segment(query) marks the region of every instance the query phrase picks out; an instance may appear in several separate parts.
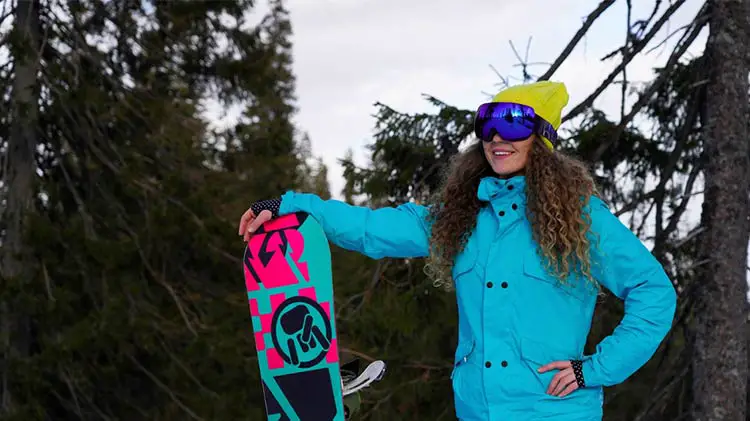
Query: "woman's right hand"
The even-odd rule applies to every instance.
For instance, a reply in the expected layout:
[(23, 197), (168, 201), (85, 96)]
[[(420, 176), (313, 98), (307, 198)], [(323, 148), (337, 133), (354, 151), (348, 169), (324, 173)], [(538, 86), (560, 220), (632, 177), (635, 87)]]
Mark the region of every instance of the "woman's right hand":
[(238, 234), (239, 235), (243, 236), (243, 241), (248, 242), (253, 233), (263, 224), (278, 216), (280, 201), (279, 199), (272, 199), (254, 203), (250, 207), (242, 216), (240, 220)]

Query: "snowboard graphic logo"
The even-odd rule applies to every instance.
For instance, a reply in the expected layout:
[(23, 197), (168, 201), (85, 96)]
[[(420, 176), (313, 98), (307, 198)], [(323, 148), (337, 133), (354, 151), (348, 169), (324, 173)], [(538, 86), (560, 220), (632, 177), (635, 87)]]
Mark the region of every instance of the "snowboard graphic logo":
[(323, 308), (315, 301), (306, 297), (298, 296), (287, 299), (279, 306), (274, 314), (272, 322), (271, 336), (274, 347), (281, 358), (285, 362), (303, 369), (315, 366), (325, 358), (331, 346), (332, 336), (332, 326)]

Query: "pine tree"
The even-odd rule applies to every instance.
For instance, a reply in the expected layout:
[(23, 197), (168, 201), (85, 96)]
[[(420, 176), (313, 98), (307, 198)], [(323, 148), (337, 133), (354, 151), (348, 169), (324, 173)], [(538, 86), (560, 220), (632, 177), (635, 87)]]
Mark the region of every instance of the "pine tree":
[(703, 159), (705, 164), (705, 199), (703, 205), (702, 222), (705, 232), (701, 234), (700, 259), (700, 282), (697, 286), (695, 341), (693, 345), (693, 400), (692, 417), (694, 421), (723, 420), (739, 421), (748, 419), (747, 405), (748, 359), (747, 247), (750, 237), (750, 142), (747, 135), (750, 110), (748, 76), (750, 72), (750, 2), (733, 0), (711, 0), (710, 5), (710, 30), (705, 53), (708, 76), (704, 109), (705, 126)]
[[(15, 304), (8, 311), (13, 318), (30, 320), (28, 352), (4, 353), (6, 403), (4, 420), (101, 420), (260, 419), (264, 413), (240, 260), (243, 244), (236, 234), (235, 221), (253, 198), (294, 186), (300, 178), (295, 129), (290, 120), (294, 110), (294, 88), (289, 51), (290, 23), (282, 2), (272, 2), (269, 13), (257, 24), (249, 21), (254, 1), (234, 0), (218, 2), (18, 2), (15, 26), (33, 28), (44, 40), (15, 37), (11, 50), (15, 72), (2, 74), (4, 108), (18, 109), (2, 122), (3, 158), (11, 160), (21, 177), (4, 173), (4, 200), (15, 201), (14, 211), (3, 215), (4, 225), (23, 209), (25, 219), (11, 238), (6, 231), (2, 240), (22, 245), (27, 254), (23, 283), (3, 272), (3, 301)], [(209, 99), (219, 106), (243, 108), (243, 119), (228, 130), (213, 127), (204, 114)], [(38, 24), (19, 18), (30, 3), (38, 12)], [(34, 150), (30, 156), (14, 154), (17, 145)], [(36, 65), (39, 71), (21, 72)]]
[[(10, 35), (14, 41), (12, 53), (16, 57), (13, 82), (4, 92), (9, 92), (2, 102), (3, 116), (12, 116), (5, 119), (2, 165), (2, 187), (4, 196), (3, 231), (0, 273), (4, 284), (18, 291), (25, 290), (29, 272), (31, 247), (23, 238), (29, 222), (26, 216), (32, 208), (34, 195), (35, 150), (39, 142), (36, 130), (39, 120), (39, 112), (36, 107), (40, 92), (35, 76), (39, 70), (40, 62), (39, 52), (42, 41), (39, 17), (40, 6), (38, 1), (20, 1), (15, 9), (13, 30)], [(2, 378), (0, 402), (0, 415), (14, 412), (19, 403), (11, 386), (13, 379), (11, 360), (27, 358), (30, 348), (30, 330), (28, 314), (24, 314), (22, 304), (12, 298), (12, 294), (4, 294), (0, 306), (0, 336), (2, 340)], [(11, 75), (4, 73), (2, 78), (9, 79)]]

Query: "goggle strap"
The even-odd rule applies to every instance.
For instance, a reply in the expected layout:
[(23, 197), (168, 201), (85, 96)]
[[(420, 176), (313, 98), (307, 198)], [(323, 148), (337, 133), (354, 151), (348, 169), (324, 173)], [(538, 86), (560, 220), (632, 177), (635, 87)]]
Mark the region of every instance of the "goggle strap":
[(558, 136), (557, 132), (551, 124), (542, 118), (537, 115), (538, 122), (539, 122), (537, 130), (537, 134), (542, 136), (546, 138), (555, 146), (557, 146)]

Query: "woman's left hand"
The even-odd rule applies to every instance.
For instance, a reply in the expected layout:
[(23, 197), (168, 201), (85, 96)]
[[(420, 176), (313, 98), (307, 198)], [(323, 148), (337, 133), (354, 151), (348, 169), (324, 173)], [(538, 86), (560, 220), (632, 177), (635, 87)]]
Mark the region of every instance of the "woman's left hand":
[(554, 396), (564, 397), (578, 389), (578, 385), (571, 361), (555, 361), (539, 368), (538, 372), (542, 373), (556, 369), (560, 370), (552, 379), (547, 389), (547, 393)]

